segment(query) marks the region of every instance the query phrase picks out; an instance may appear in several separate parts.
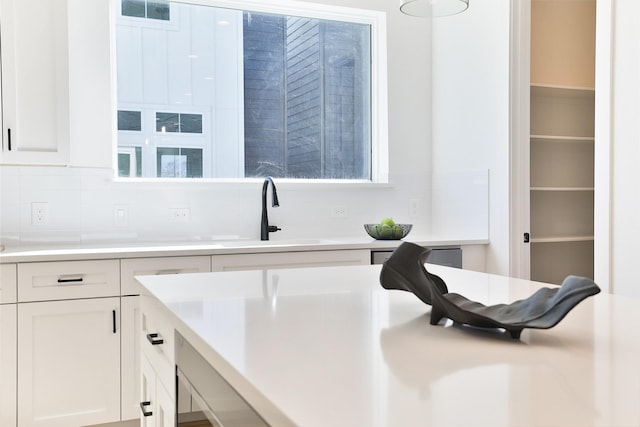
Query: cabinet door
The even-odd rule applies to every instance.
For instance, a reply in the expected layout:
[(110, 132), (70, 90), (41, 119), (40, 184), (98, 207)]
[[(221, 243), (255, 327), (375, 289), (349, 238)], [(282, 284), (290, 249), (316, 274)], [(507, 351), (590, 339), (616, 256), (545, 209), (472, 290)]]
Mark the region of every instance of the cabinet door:
[(157, 414), (155, 426), (158, 427), (171, 427), (175, 425), (176, 419), (175, 405), (176, 405), (171, 393), (166, 390), (162, 382), (156, 380), (156, 408)]
[(223, 271), (250, 270), (261, 269), (274, 269), (298, 267), (314, 267), (329, 266), (352, 265), (365, 265), (370, 264), (370, 252), (367, 248), (362, 250), (344, 250), (324, 251), (292, 252), (249, 254), (217, 255), (212, 255), (211, 268), (214, 272)]
[(140, 340), (141, 322), (139, 296), (129, 296), (121, 298), (121, 359), (122, 363), (121, 370), (121, 404), (122, 420), (128, 420), (140, 417), (140, 359), (141, 355), (140, 350)]
[(120, 417), (120, 325), (116, 322), (119, 317), (119, 297), (28, 303), (19, 304), (18, 311), (18, 403), (18, 422), (21, 427), (34, 426), (58, 426), (62, 427), (88, 425), (118, 421)]
[(141, 423), (141, 427), (173, 427), (176, 423), (175, 400), (172, 394), (168, 392), (163, 384), (158, 378), (153, 366), (146, 357), (142, 354), (140, 369), (140, 375), (141, 381), (140, 388), (141, 390), (139, 408)]
[(2, 139), (1, 163), (62, 164), (68, 163), (69, 119), (69, 95), (67, 2), (50, 0), (0, 0), (0, 6), (2, 17), (1, 40), (3, 132)]
[(150, 427), (155, 426), (156, 402), (156, 375), (151, 364), (145, 356), (141, 354), (140, 373), (140, 386), (139, 415), (141, 422), (141, 427)]
[(16, 369), (17, 323), (16, 304), (0, 304), (0, 426), (14, 427), (17, 425), (16, 416), (17, 403), (16, 398), (16, 388), (17, 384)]

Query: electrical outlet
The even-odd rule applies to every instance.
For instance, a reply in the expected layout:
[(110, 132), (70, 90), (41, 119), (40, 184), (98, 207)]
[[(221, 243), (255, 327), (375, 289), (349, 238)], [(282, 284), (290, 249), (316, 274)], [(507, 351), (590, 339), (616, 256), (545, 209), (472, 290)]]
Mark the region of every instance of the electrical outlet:
[(171, 208), (170, 211), (170, 222), (175, 223), (190, 223), (190, 208)]
[(123, 205), (114, 205), (114, 222), (115, 226), (122, 227), (126, 227), (128, 224), (128, 207)]
[(31, 202), (31, 221), (32, 225), (44, 225), (48, 224), (49, 220), (49, 211), (47, 202)]
[(409, 202), (409, 217), (413, 217), (414, 218), (419, 216), (419, 204), (420, 200), (418, 199), (410, 199)]
[(347, 218), (348, 216), (348, 210), (346, 206), (332, 206), (330, 210), (330, 216), (334, 218)]

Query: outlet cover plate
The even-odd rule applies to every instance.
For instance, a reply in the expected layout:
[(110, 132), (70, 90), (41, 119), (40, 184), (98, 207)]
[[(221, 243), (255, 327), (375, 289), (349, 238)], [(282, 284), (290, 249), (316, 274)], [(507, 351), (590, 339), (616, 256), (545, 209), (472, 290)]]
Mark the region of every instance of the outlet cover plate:
[(340, 205), (335, 205), (337, 206), (332, 206), (330, 212), (330, 216), (333, 218), (347, 218), (348, 216), (348, 210), (346, 206)]
[(49, 223), (49, 208), (47, 202), (31, 202), (31, 221), (32, 225), (45, 225)]
[(170, 208), (170, 214), (169, 221), (172, 223), (190, 223), (190, 208)]

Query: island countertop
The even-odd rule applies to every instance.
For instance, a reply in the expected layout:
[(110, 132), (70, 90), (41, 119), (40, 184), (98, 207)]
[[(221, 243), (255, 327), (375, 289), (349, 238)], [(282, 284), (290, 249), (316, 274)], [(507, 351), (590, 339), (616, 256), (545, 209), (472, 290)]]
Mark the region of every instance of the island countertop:
[[(331, 426), (636, 426), (640, 425), (640, 300), (602, 293), (583, 301), (554, 328), (547, 330), (524, 330), (518, 341), (501, 331), (477, 329), (445, 322), (435, 326), (429, 324), (430, 308), (408, 292), (384, 290), (379, 284), (380, 265), (192, 274), (173, 276), (144, 276), (137, 278), (149, 291), (144, 297), (163, 305), (174, 326), (271, 425)], [(428, 264), (429, 270), (443, 277), (451, 290), (488, 305), (526, 298), (544, 284)]]

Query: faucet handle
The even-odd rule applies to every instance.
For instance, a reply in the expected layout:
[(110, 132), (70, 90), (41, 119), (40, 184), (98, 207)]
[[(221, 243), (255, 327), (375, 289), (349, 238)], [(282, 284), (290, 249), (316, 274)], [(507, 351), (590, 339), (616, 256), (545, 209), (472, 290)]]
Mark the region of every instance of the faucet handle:
[(272, 232), (281, 231), (281, 228), (278, 227), (274, 225), (269, 225), (268, 228), (268, 232)]

